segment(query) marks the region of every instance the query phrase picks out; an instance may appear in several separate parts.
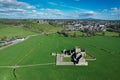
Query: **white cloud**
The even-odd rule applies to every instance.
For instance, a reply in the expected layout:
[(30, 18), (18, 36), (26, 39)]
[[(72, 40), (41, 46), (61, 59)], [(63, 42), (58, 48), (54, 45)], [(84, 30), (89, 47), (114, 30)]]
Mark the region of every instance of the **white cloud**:
[(107, 12), (109, 10), (107, 9), (103, 9), (102, 12)]
[(7, 18), (39, 18), (52, 19), (56, 19), (63, 18), (63, 14), (60, 10), (56, 9), (52, 9), (46, 8), (48, 9), (43, 8), (39, 10), (37, 10), (33, 9), (35, 10), (31, 10), (17, 9), (3, 9), (5, 10), (1, 9), (0, 8), (0, 13), (1, 17), (0, 15), (1, 19), (2, 17)]
[(33, 13), (38, 12), (36, 10), (32, 10)]
[(111, 7), (111, 11), (116, 12), (120, 12), (120, 9), (116, 7), (112, 8)]
[(86, 11), (82, 12), (80, 11), (76, 11), (69, 14), (69, 16), (76, 18), (87, 18), (94, 17), (98, 14), (96, 12), (92, 11)]
[[(2, 17), (6, 17), (7, 16), (9, 18), (39, 18), (54, 19), (73, 19), (71, 18), (75, 19), (84, 18), (91, 17), (95, 16), (96, 12), (89, 10), (82, 9), (75, 7), (71, 6), (67, 6), (63, 4), (60, 5), (61, 6), (66, 8), (70, 8), (74, 9), (74, 11), (66, 12), (63, 11), (58, 9), (44, 8), (42, 8), (38, 10), (38, 6), (36, 9), (35, 7), (30, 5), (30, 4), (23, 2), (22, 2), (15, 0), (0, 0), (0, 7), (1, 5), (2, 9), (0, 9), (0, 14)], [(50, 5), (57, 5), (59, 4), (57, 4), (53, 2), (49, 2)], [(9, 15), (10, 14), (12, 15)]]
[(106, 13), (115, 12), (120, 12), (120, 8), (114, 7), (115, 8), (107, 9), (103, 9), (102, 12), (108, 12)]
[(119, 20), (120, 18), (120, 8), (116, 7), (115, 7), (108, 9), (103, 9), (100, 13), (99, 11), (100, 14), (98, 15), (105, 19), (115, 19)]
[(32, 9), (36, 7), (34, 6), (33, 6), (27, 3), (18, 1), (16, 0), (0, 0), (0, 7), (7, 8), (19, 8)]
[(4, 9), (0, 9), (0, 13), (4, 13), (17, 12), (23, 12), (27, 11), (23, 9), (19, 9), (7, 8), (2, 8)]
[(48, 2), (48, 4), (53, 5), (57, 5), (57, 3), (53, 2)]
[(40, 9), (40, 10), (49, 14), (56, 15), (60, 15), (58, 16), (63, 15), (62, 11), (58, 9), (53, 9), (47, 8), (44, 8)]
[[(64, 12), (58, 9), (43, 8), (42, 8), (38, 10), (34, 9), (30, 10), (20, 9), (16, 9), (8, 8), (10, 9), (4, 8), (6, 9), (0, 9), (0, 15), (2, 15), (2, 17), (6, 17), (7, 16), (9, 18), (37, 18), (52, 19), (75, 19), (86, 18), (95, 16), (97, 13), (93, 11), (89, 11), (91, 10), (87, 11), (81, 12), (81, 10), (77, 11), (79, 10), (75, 11), (67, 12)], [(9, 15), (10, 14), (12, 15)]]

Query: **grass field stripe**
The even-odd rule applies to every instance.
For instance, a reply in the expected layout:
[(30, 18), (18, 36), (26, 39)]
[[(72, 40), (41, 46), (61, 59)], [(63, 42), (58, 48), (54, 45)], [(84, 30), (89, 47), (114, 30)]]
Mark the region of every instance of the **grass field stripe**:
[(17, 68), (28, 67), (38, 66), (47, 65), (52, 65), (56, 63), (44, 63), (42, 64), (37, 64), (25, 65), (21, 65)]
[(29, 54), (27, 54), (20, 59), (15, 65), (16, 65), (21, 62), (24, 58), (30, 54), (34, 49), (32, 49), (27, 53)]
[(13, 66), (0, 66), (0, 68), (13, 68)]
[(48, 65), (52, 65), (56, 63), (43, 63), (41, 64), (33, 64), (27, 65), (23, 65), (11, 66), (0, 66), (0, 68), (16, 68), (29, 67), (39, 66)]

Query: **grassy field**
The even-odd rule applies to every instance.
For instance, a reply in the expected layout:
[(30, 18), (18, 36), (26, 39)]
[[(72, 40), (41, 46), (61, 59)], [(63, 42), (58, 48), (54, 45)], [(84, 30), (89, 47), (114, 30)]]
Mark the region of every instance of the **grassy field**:
[[(2, 50), (0, 50), (0, 66), (10, 66), (17, 65), (21, 66), (26, 65), (34, 65), (35, 66), (32, 66), (21, 67), (16, 69), (16, 79), (14, 77), (13, 73), (13, 69), (5, 68), (0, 67), (0, 79), (2, 80), (119, 80), (120, 76), (119, 78), (120, 70), (119, 71), (120, 63), (120, 42), (120, 38), (105, 36), (98, 36), (83, 38), (79, 38), (65, 37), (61, 35), (55, 34), (50, 34), (48, 35), (42, 35), (34, 37), (32, 37), (29, 39), (23, 42), (4, 49)], [(96, 61), (89, 61), (89, 65), (87, 67), (83, 66), (56, 66), (55, 64), (41, 65), (36, 65), (34, 64), (42, 64), (51, 63), (55, 63), (55, 57), (51, 56), (51, 53), (54, 52), (61, 52), (61, 50), (66, 49), (71, 49), (75, 47), (75, 46), (79, 46), (86, 50), (89, 53), (95, 56), (96, 57)]]
[(21, 37), (22, 37), (30, 35), (37, 34), (37, 32), (41, 33), (42, 32), (56, 32), (62, 29), (62, 28), (58, 26), (56, 27), (53, 26), (48, 24), (32, 24), (27, 27), (29, 28), (25, 28), (23, 27), (10, 25), (0, 24), (0, 38), (5, 38), (3, 37), (11, 38), (16, 36)]
[(37, 33), (33, 32), (23, 29), (22, 27), (10, 25), (11, 26), (8, 25), (0, 24), (0, 38), (7, 37), (7, 38), (11, 38), (17, 36), (22, 37), (34, 34), (35, 34)]
[[(69, 36), (74, 36), (76, 34), (77, 37), (81, 37), (83, 34), (83, 32), (77, 31), (70, 31), (69, 34)], [(112, 32), (106, 31), (104, 36), (113, 36), (111, 37), (115, 36), (113, 37), (118, 36), (118, 33), (116, 32)], [(96, 32), (97, 37), (98, 36), (102, 36), (102, 32)]]
[(64, 57), (63, 60), (65, 62), (71, 62), (71, 57)]
[[(105, 34), (105, 36), (118, 36), (118, 33), (116, 32), (110, 32), (106, 31)], [(97, 35), (102, 35), (102, 32), (97, 32)]]

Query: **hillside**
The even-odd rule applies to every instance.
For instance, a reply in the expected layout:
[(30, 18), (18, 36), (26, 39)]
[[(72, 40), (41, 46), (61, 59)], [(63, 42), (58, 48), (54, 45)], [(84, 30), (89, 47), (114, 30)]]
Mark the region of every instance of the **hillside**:
[(32, 31), (40, 33), (41, 32), (56, 32), (62, 29), (62, 26), (55, 26), (48, 24), (43, 24), (31, 23), (33, 24), (28, 24), (23, 27), (25, 28)]
[(58, 26), (57, 27), (47, 24), (37, 24), (35, 23), (33, 24), (34, 23), (28, 25), (27, 23), (27, 26), (23, 26), (19, 25), (16, 26), (14, 25), (0, 24), (0, 39), (4, 38), (8, 38), (9, 40), (9, 38), (20, 37), (24, 37), (30, 35), (36, 34), (44, 32), (48, 32), (46, 33), (51, 32), (56, 32), (62, 29), (62, 27)]
[(10, 25), (0, 24), (0, 38), (5, 38), (3, 37), (9, 38), (16, 37), (14, 36), (22, 37), (34, 34), (37, 34), (35, 32), (29, 31), (24, 29), (23, 27)]

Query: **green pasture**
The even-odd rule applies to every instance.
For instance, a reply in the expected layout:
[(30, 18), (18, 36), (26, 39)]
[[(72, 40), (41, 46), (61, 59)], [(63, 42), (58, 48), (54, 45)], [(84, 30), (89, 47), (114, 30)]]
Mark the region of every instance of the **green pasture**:
[(41, 65), (34, 66), (22, 67), (16, 68), (15, 75), (16, 73), (16, 79), (15, 76), (13, 74), (13, 69), (11, 68), (6, 68), (0, 67), (0, 80), (119, 80), (120, 76), (119, 78), (120, 70), (119, 71), (120, 66), (120, 42), (120, 38), (115, 37), (103, 36), (98, 36), (82, 38), (81, 37), (77, 38), (69, 37), (65, 37), (61, 35), (55, 34), (47, 34), (49, 35), (44, 35), (36, 36), (32, 37), (25, 41), (15, 45), (13, 45), (0, 51), (0, 66), (12, 66), (16, 65), (20, 66), (31, 65), (40, 64), (55, 63), (55, 57), (51, 56), (51, 53), (54, 52), (59, 52), (59, 53), (64, 49), (72, 49), (76, 46), (79, 46), (84, 49), (89, 53), (95, 56), (96, 57), (96, 61), (88, 61), (89, 65), (87, 66), (56, 66), (55, 64)]
[[(112, 32), (106, 31), (105, 34), (105, 36), (118, 36), (118, 33), (116, 32)], [(101, 36), (102, 34), (102, 32), (96, 32), (98, 33), (96, 34)]]

